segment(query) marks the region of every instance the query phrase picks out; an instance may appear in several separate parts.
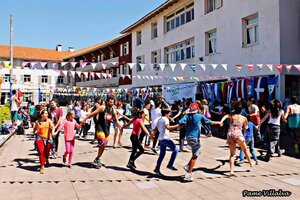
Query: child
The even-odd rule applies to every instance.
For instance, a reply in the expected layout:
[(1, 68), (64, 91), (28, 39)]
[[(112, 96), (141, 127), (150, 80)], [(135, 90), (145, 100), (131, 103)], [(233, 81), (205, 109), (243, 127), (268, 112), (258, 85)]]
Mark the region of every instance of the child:
[[(245, 138), (245, 142), (249, 147), (250, 153), (251, 153), (256, 164), (257, 165), (258, 165), (258, 161), (254, 148), (254, 129), (257, 129), (255, 125), (249, 120), (251, 118), (249, 117), (246, 118), (250, 121), (248, 121), (248, 129), (246, 130), (242, 130), (242, 132)], [(240, 156), (239, 154), (240, 159), (240, 163), (244, 163), (244, 153), (241, 149), (240, 151)]]
[(73, 152), (75, 141), (75, 126), (78, 130), (82, 125), (82, 123), (79, 125), (74, 118), (75, 116), (75, 115), (74, 111), (69, 111), (66, 117), (66, 118), (63, 122), (59, 127), (56, 132), (56, 133), (60, 131), (63, 127), (64, 129), (64, 134), (66, 150), (63, 156), (63, 163), (66, 164), (66, 158), (69, 153), (68, 167), (71, 168), (72, 166), (72, 160)]
[[(128, 168), (132, 169), (136, 168), (134, 161), (141, 155), (143, 154), (144, 150), (143, 145), (142, 147), (140, 140), (139, 142), (139, 137), (141, 133), (141, 132), (143, 128), (144, 133), (149, 136), (150, 135), (148, 131), (144, 125), (142, 120), (144, 113), (142, 110), (138, 110), (136, 113), (135, 117), (131, 120), (125, 125), (120, 129), (122, 130), (128, 126), (132, 123), (133, 124), (133, 128), (132, 133), (130, 139), (132, 143), (132, 153), (131, 153), (129, 161), (127, 165)], [(138, 153), (137, 150), (137, 149), (139, 149)]]

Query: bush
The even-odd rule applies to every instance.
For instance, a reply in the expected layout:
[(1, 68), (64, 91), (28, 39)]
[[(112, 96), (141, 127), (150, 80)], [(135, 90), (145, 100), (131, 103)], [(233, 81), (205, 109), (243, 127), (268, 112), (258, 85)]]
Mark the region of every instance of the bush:
[(10, 106), (8, 102), (7, 104), (6, 104), (0, 108), (0, 126), (2, 125), (2, 121), (5, 120), (10, 120)]

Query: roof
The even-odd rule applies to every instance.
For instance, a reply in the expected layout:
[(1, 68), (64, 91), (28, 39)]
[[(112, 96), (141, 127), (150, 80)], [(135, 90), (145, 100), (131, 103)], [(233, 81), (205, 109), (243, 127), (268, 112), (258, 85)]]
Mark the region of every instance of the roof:
[(121, 34), (127, 33), (131, 31), (142, 24), (146, 22), (152, 18), (165, 10), (171, 6), (178, 2), (178, 0), (167, 0), (166, 2), (162, 4), (152, 11), (150, 12), (138, 21), (128, 27), (122, 31), (121, 30)]
[[(30, 60), (47, 61), (61, 61), (67, 56), (72, 54), (72, 52), (69, 52), (65, 51), (59, 52), (55, 50), (38, 48), (29, 47), (15, 46), (13, 48), (13, 55), (14, 59)], [(10, 58), (10, 46), (8, 45), (0, 45), (0, 57), (3, 58)]]
[(63, 59), (67, 59), (77, 57), (94, 51), (98, 50), (98, 49), (106, 47), (113, 44), (117, 42), (121, 39), (129, 35), (130, 34), (126, 34), (122, 35), (114, 39), (103, 42), (86, 48), (82, 49), (79, 50), (74, 52), (70, 55), (67, 56)]

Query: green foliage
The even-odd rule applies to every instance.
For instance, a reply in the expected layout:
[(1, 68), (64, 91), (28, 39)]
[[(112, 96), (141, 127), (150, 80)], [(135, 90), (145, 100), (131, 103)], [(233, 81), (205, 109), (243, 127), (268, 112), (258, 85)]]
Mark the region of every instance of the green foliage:
[(6, 104), (0, 108), (0, 126), (2, 125), (2, 121), (5, 120), (10, 120), (10, 106), (8, 102), (7, 104)]

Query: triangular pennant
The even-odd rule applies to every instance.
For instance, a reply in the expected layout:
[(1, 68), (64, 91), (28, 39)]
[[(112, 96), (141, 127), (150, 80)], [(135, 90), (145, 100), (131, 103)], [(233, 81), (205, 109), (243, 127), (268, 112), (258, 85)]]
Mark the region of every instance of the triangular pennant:
[(81, 72), (76, 71), (76, 74), (80, 77), (81, 76)]
[(80, 65), (83, 69), (87, 64), (87, 62), (81, 62)]
[(225, 70), (226, 72), (227, 70), (227, 68), (228, 64), (221, 64), (221, 65)]
[(101, 75), (101, 73), (94, 73), (98, 78), (102, 78)]
[(130, 79), (131, 79), (131, 75), (125, 75)]
[(287, 72), (290, 73), (292, 65), (285, 65)]
[(121, 75), (121, 78), (124, 79), (125, 77), (125, 75)]
[(194, 73), (195, 71), (196, 65), (194, 64), (189, 64), (189, 66), (193, 71)]
[(66, 65), (68, 62), (61, 62), (61, 65), (62, 67)]
[(103, 73), (102, 72), (102, 76), (106, 79), (107, 78), (107, 74)]
[(161, 70), (163, 71), (165, 67), (165, 64), (159, 64)]
[(91, 63), (92, 69), (94, 70), (97, 64), (98, 63)]
[(126, 63), (129, 65), (130, 69), (131, 69), (137, 64), (135, 63)]
[(200, 64), (200, 66), (203, 70), (204, 72), (206, 69), (206, 68), (205, 64)]
[(236, 65), (237, 71), (240, 71), (241, 70), (243, 65), (239, 64)]
[(88, 78), (88, 72), (81, 72), (86, 76), (84, 77)]
[(137, 78), (135, 77), (137, 76), (132, 76), (133, 79)]
[(177, 64), (169, 64), (172, 70), (173, 73)]
[(150, 76), (150, 79), (153, 80), (155, 78), (152, 76)]
[(107, 77), (111, 79), (112, 78), (112, 74), (107, 74)]
[(263, 65), (264, 64), (257, 64), (257, 66), (260, 72), (261, 70), (262, 72)]
[(149, 76), (145, 76), (145, 78), (149, 80)]
[(68, 71), (66, 70), (64, 70), (60, 71), (65, 75), (63, 76), (67, 76)]
[(40, 63), (43, 69), (44, 67), (45, 69), (45, 67), (47, 63), (48, 62), (40, 62)]
[(53, 68), (55, 68), (55, 67), (57, 63), (56, 62), (52, 62), (54, 63), (51, 63)]
[(146, 65), (147, 64), (143, 64), (139, 63), (140, 66), (142, 71), (143, 71)]
[(136, 76), (138, 77), (136, 78), (141, 79), (141, 76), (139, 75)]
[(183, 70), (184, 70), (187, 64), (185, 63), (181, 63), (180, 65), (182, 69)]
[(118, 62), (111, 62), (111, 64), (115, 66), (116, 64), (117, 66)]
[(70, 62), (71, 65), (74, 69), (75, 67), (77, 63), (78, 62)]
[(299, 72), (300, 70), (300, 65), (294, 65), (295, 69), (296, 67)]
[(94, 78), (94, 75), (96, 74), (91, 72), (90, 74), (91, 78), (95, 79)]
[(271, 64), (267, 64), (267, 67), (271, 70), (269, 71), (273, 71), (273, 65)]
[(211, 64), (211, 65), (215, 71), (216, 67), (217, 69), (218, 64)]
[(275, 66), (279, 72), (280, 73), (282, 73), (283, 69), (283, 65), (279, 64), (276, 64)]
[(247, 65), (247, 67), (252, 74), (254, 71), (254, 65), (250, 64), (251, 65)]
[(156, 76), (153, 77), (156, 79), (158, 79), (158, 77)]
[(75, 71), (70, 71), (71, 74), (74, 79), (75, 76)]
[(24, 67), (30, 62), (22, 62), (22, 67)]
[(107, 64), (102, 63), (102, 66), (105, 71)]
[(142, 76), (142, 79), (145, 80), (145, 76)]
[(31, 67), (36, 67), (34, 66), (38, 63), (36, 62), (30, 62)]

